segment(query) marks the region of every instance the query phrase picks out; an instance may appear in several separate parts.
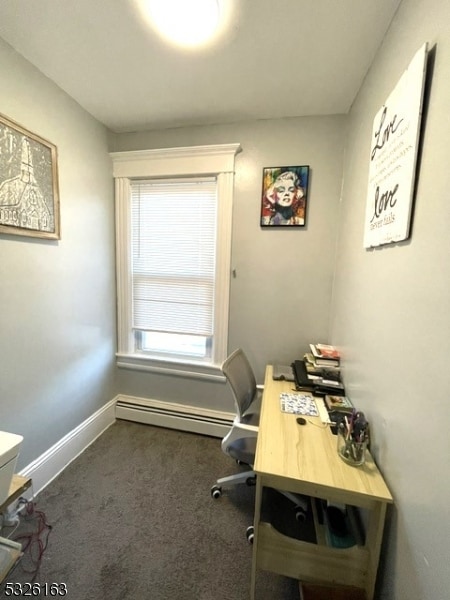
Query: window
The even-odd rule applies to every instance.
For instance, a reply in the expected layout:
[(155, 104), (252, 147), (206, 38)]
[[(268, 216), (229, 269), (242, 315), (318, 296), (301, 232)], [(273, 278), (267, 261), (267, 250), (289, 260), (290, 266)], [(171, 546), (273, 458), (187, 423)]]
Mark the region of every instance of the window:
[(135, 332), (137, 348), (143, 353), (161, 354), (170, 357), (184, 358), (188, 356), (210, 360), (213, 337), (213, 331), (217, 206), (217, 179), (194, 179), (169, 181), (137, 180), (131, 182), (131, 243), (132, 247), (131, 266), (132, 290), (132, 326)]
[(238, 143), (227, 145), (117, 153), (112, 154), (116, 185), (117, 253), (118, 319), (118, 366), (213, 378), (220, 376), (218, 370), (227, 353), (228, 311), (234, 157), (239, 147)]

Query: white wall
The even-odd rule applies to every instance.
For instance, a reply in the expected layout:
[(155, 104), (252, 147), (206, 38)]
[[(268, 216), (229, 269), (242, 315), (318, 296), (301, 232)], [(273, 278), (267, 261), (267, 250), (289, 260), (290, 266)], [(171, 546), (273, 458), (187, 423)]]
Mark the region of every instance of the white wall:
[[(342, 157), (345, 134), (345, 117), (322, 117), (258, 121), (219, 126), (195, 127), (111, 136), (111, 151), (192, 145), (239, 142), (243, 151), (236, 156), (236, 167), (232, 243), (232, 268), (236, 270), (236, 277), (231, 280), (229, 352), (240, 346), (247, 352), (258, 379), (262, 382), (266, 363), (281, 362), (289, 363), (302, 356), (311, 340), (327, 339), (329, 326), (329, 310), (334, 262), (338, 204), (341, 185)], [(310, 164), (311, 170), (307, 226), (303, 228), (261, 228), (259, 224), (263, 167)], [(173, 401), (223, 410), (233, 410), (230, 393), (226, 386), (119, 369), (119, 391), (128, 394)]]
[(23, 435), (24, 441), (19, 459), (18, 470), (28, 464), (114, 397), (115, 306), (113, 198), (112, 167), (107, 151), (107, 131), (49, 80), (0, 40), (0, 112), (29, 130), (55, 143), (58, 151), (62, 239), (54, 241), (0, 234), (0, 429)]
[[(343, 348), (346, 388), (357, 406), (365, 410), (372, 426), (374, 454), (396, 500), (386, 532), (378, 599), (395, 600), (443, 600), (449, 598), (450, 574), (448, 566), (450, 527), (448, 512), (450, 448), (448, 429), (450, 417), (448, 358), (450, 354), (450, 279), (448, 273), (450, 254), (449, 152), (450, 144), (450, 0), (404, 0), (351, 111), (345, 161), (332, 330), (332, 340)], [(426, 96), (423, 137), (412, 232), (409, 241), (372, 250), (362, 249), (372, 125), (374, 117), (416, 52), (425, 41), (434, 49), (430, 59), (429, 84)]]

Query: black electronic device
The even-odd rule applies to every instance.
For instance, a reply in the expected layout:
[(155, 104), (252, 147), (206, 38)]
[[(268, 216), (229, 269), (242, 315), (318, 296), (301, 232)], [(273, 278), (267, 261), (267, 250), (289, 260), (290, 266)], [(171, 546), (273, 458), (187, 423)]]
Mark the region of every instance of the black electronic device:
[(307, 370), (305, 364), (303, 360), (295, 360), (292, 364), (292, 368), (294, 375), (294, 379), (297, 391), (298, 390), (308, 391), (312, 392), (314, 389), (314, 382), (308, 377)]

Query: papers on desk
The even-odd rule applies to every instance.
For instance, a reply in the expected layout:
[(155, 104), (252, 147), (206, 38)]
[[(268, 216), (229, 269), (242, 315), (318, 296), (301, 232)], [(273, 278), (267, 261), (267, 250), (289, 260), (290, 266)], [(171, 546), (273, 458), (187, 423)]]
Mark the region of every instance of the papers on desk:
[(280, 406), (282, 412), (312, 416), (318, 416), (319, 414), (315, 401), (311, 396), (297, 393), (283, 393), (280, 394)]

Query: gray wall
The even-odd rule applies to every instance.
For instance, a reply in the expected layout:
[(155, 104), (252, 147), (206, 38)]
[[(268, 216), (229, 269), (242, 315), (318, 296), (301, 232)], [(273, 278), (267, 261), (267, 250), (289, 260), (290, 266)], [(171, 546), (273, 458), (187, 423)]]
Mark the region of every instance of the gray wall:
[[(111, 147), (113, 151), (235, 142), (240, 142), (243, 151), (236, 156), (236, 166), (232, 245), (232, 268), (236, 270), (236, 277), (231, 279), (229, 351), (240, 346), (244, 348), (255, 370), (258, 380), (262, 382), (266, 363), (277, 361), (292, 362), (293, 358), (302, 356), (311, 340), (328, 339), (329, 311), (334, 263), (345, 129), (345, 117), (336, 116), (324, 118), (304, 118), (260, 121), (228, 125), (177, 129), (155, 132), (111, 135)], [(306, 228), (285, 229), (259, 227), (263, 167), (304, 164), (311, 165), (309, 203)], [(122, 393), (160, 399), (232, 411), (231, 395), (225, 385), (178, 379), (119, 369), (119, 388)]]
[[(443, 600), (449, 598), (450, 572), (448, 567), (450, 530), (448, 506), (450, 495), (449, 471), (450, 449), (448, 427), (450, 420), (449, 384), (450, 328), (450, 279), (448, 273), (450, 254), (449, 151), (450, 143), (450, 2), (446, 0), (404, 0), (351, 111), (344, 169), (344, 182), (333, 309), (332, 340), (342, 347), (345, 359), (345, 378), (350, 396), (367, 414), (372, 424), (373, 450), (395, 499), (387, 530), (379, 598), (393, 600)], [(423, 141), (411, 238), (405, 242), (373, 250), (363, 250), (363, 228), (368, 176), (370, 142), (373, 119), (415, 53), (425, 41), (435, 48), (430, 61), (431, 84), (426, 97)]]
[(18, 470), (29, 464), (114, 396), (115, 304), (113, 200), (112, 169), (107, 150), (106, 130), (57, 87), (0, 40), (0, 112), (29, 130), (53, 142), (58, 148), (62, 240), (46, 241), (34, 238), (0, 234), (0, 429), (23, 435), (24, 440), (18, 463)]

